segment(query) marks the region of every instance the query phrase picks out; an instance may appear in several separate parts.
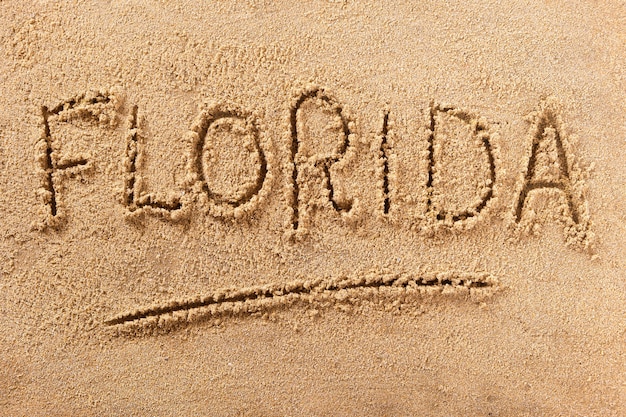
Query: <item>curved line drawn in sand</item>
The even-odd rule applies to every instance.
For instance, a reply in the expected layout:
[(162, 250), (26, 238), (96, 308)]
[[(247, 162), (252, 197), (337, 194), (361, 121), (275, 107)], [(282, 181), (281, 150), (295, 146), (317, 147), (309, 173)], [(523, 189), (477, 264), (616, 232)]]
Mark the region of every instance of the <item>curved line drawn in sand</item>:
[(463, 293), (481, 291), (486, 295), (490, 295), (499, 288), (499, 280), (487, 273), (460, 273), (450, 272), (413, 275), (409, 274), (366, 274), (352, 278), (348, 277), (339, 279), (320, 279), (308, 281), (296, 281), (280, 284), (269, 284), (244, 288), (234, 288), (218, 290), (209, 295), (186, 299), (177, 300), (120, 314), (105, 321), (104, 324), (111, 326), (136, 322), (152, 318), (205, 308), (209, 314), (214, 315), (236, 311), (247, 313), (258, 312), (269, 306), (292, 303), (296, 299), (303, 298), (313, 300), (346, 291), (358, 296), (369, 290), (374, 291), (385, 288), (406, 291), (412, 290), (433, 293), (449, 293), (454, 292)]
[(38, 191), (46, 209), (43, 221), (35, 226), (39, 229), (43, 229), (47, 227), (59, 227), (66, 214), (58, 191), (61, 179), (74, 176), (90, 168), (90, 162), (85, 155), (60, 155), (55, 148), (56, 144), (54, 134), (51, 130), (50, 125), (51, 120), (61, 123), (69, 122), (80, 119), (103, 125), (113, 125), (116, 118), (106, 114), (107, 110), (117, 111), (118, 103), (111, 94), (104, 92), (99, 92), (80, 95), (59, 103), (53, 107), (41, 106), (41, 135), (37, 145), (37, 160), (39, 164), (41, 179), (41, 187)]
[[(306, 179), (301, 173), (303, 166), (313, 163), (315, 169), (319, 170), (323, 173), (325, 185), (328, 191), (328, 198), (336, 212), (349, 212), (352, 207), (352, 202), (337, 201), (334, 197), (335, 193), (330, 170), (332, 165), (340, 160), (345, 154), (349, 146), (351, 132), (348, 119), (344, 115), (342, 106), (322, 88), (312, 87), (301, 92), (290, 110), (291, 159), (292, 167), (292, 183), (293, 189), (291, 198), (293, 230), (297, 231), (303, 214), (300, 206), (304, 203), (300, 194), (301, 185)], [(335, 121), (343, 137), (334, 151), (327, 155), (304, 155), (302, 151), (302, 140), (299, 135), (303, 126), (299, 123), (304, 111), (303, 105), (309, 101), (314, 103), (318, 109), (329, 107), (328, 111), (334, 113)]]
[(524, 212), (532, 193), (545, 192), (555, 190), (564, 198), (566, 203), (560, 211), (558, 219), (566, 225), (566, 244), (582, 244), (587, 247), (590, 243), (589, 217), (583, 194), (582, 174), (573, 159), (573, 155), (568, 150), (564, 126), (560, 113), (560, 108), (555, 99), (549, 98), (541, 102), (538, 110), (530, 114), (528, 118), (532, 123), (529, 133), (531, 145), (525, 171), (522, 178), (517, 200), (514, 206), (514, 218), (517, 226), (524, 225)]
[[(444, 221), (449, 218), (454, 222), (462, 221), (480, 214), (494, 195), (494, 186), (496, 182), (496, 172), (495, 161), (490, 140), (490, 136), (486, 123), (466, 111), (455, 108), (451, 106), (443, 106), (432, 103), (429, 110), (430, 122), (428, 140), (428, 170), (427, 185), (428, 198), (427, 203), (428, 211), (434, 214), (438, 221)], [(470, 126), (473, 137), (481, 144), (484, 153), (486, 157), (488, 177), (486, 182), (486, 186), (479, 190), (479, 202), (474, 206), (461, 211), (453, 212), (441, 207), (435, 208), (433, 202), (435, 170), (435, 151), (434, 151), (437, 129), (436, 127), (437, 123), (436, 119), (437, 113), (445, 113), (465, 123)]]

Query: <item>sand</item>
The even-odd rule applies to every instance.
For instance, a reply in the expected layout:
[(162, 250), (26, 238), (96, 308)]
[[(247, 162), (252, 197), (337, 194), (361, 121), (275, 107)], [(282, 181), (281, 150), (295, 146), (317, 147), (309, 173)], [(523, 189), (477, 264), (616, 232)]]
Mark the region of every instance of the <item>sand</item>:
[(54, 2), (0, 1), (0, 413), (4, 416), (300, 416), (624, 416), (626, 409), (626, 7), (621, 1), (478, 2), (264, 1), (227, 2), (171, 1)]

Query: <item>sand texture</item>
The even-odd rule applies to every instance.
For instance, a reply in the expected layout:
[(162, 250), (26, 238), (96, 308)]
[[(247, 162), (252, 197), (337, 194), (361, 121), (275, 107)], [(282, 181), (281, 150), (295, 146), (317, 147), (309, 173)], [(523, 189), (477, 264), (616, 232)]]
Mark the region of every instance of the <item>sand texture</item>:
[(622, 1), (389, 1), (3, 1), (0, 9), (0, 416), (626, 416), (626, 4)]

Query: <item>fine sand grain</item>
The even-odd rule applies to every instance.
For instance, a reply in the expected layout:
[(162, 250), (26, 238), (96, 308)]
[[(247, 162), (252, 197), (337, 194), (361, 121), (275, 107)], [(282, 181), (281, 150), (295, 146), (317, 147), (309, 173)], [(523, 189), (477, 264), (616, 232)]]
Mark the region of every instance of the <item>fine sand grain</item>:
[(626, 6), (623, 1), (451, 1), (108, 1), (55, 2), (0, 0), (0, 416), (625, 416), (626, 406)]

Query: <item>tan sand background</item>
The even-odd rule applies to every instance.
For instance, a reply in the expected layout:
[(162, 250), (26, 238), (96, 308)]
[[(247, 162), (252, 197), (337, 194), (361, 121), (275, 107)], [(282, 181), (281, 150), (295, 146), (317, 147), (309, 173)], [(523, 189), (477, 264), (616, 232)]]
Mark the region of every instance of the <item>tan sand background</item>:
[[(176, 415), (617, 416), (626, 414), (626, 4), (616, 1), (294, 2), (252, 1), (126, 1), (92, 2), (0, 1), (0, 416)], [(518, 198), (524, 187), (534, 139), (538, 153), (533, 180), (562, 181), (563, 189), (528, 191), (518, 220)], [(298, 228), (294, 233), (293, 126), (301, 140), (296, 152)], [(190, 300), (212, 305), (157, 315), (158, 311)], [(567, 183), (555, 144), (557, 135), (566, 154)], [(478, 213), (452, 218), (482, 200), (487, 201)], [(147, 315), (155, 315), (122, 323), (124, 314)], [(51, 212), (50, 184), (54, 185), (55, 213)], [(237, 302), (217, 302), (222, 297), (241, 297)], [(302, 94), (312, 96), (294, 110)]]

